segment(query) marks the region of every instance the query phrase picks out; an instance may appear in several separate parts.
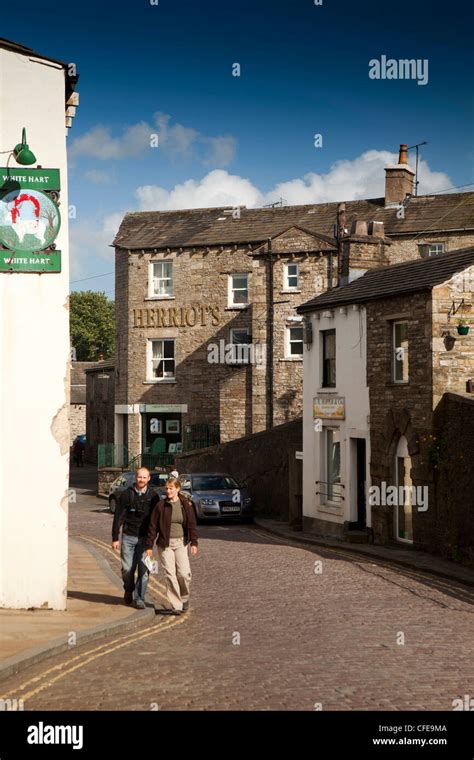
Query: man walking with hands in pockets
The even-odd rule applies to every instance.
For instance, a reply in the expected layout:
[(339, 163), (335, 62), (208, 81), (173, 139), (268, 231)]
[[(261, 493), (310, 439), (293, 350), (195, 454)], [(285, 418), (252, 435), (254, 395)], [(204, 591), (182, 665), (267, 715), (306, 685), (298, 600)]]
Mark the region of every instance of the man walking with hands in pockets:
[[(117, 551), (120, 545), (119, 540), (121, 526), (122, 528), (121, 552), (122, 568), (122, 577), (124, 585), (124, 602), (128, 605), (132, 604), (139, 609), (145, 609), (145, 596), (147, 587), (149, 572), (141, 557), (145, 551), (150, 515), (159, 498), (158, 494), (149, 486), (150, 478), (150, 471), (143, 467), (136, 470), (134, 484), (123, 492), (120, 497), (115, 511), (112, 530), (112, 548)], [(138, 578), (135, 583), (135, 573), (137, 569)]]
[(174, 477), (170, 477), (165, 484), (166, 498), (161, 500), (155, 505), (149, 522), (148, 533), (145, 544), (148, 556), (152, 556), (155, 539), (157, 544), (159, 559), (164, 570), (168, 599), (171, 605), (171, 609), (163, 611), (163, 614), (179, 615), (189, 609), (190, 582), (192, 576), (188, 552), (188, 545), (192, 556), (196, 555), (198, 551), (198, 541), (196, 517), (192, 501), (180, 493), (181, 485), (180, 481)]

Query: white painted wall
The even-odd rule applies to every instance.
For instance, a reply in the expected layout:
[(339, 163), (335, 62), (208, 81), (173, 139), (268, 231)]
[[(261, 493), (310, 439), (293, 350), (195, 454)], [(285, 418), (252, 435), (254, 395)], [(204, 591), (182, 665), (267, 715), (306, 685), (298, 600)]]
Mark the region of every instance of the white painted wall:
[[(366, 312), (364, 307), (349, 306), (342, 309), (336, 308), (328, 312), (314, 312), (308, 315), (313, 326), (313, 342), (310, 349), (304, 348), (303, 392), (303, 516), (341, 524), (345, 521), (356, 521), (356, 486), (354, 456), (350, 456), (351, 438), (366, 438), (366, 493), (370, 485), (369, 393), (366, 383)], [(345, 501), (339, 504), (324, 504), (325, 498), (315, 494), (317, 490), (326, 490), (315, 486), (315, 480), (326, 480), (325, 469), (325, 432), (315, 432), (313, 418), (313, 398), (322, 395), (345, 397), (346, 417), (344, 421), (323, 421), (323, 430), (327, 427), (339, 428), (341, 436), (341, 482), (346, 486), (343, 490)], [(336, 329), (336, 389), (322, 389), (322, 343), (320, 331)], [(370, 509), (367, 504), (367, 526), (371, 525)]]
[[(58, 274), (0, 273), (0, 607), (66, 609), (67, 562), (68, 460), (69, 436), (68, 410), (69, 380), (69, 339), (68, 284), (69, 278), (67, 173), (65, 123), (65, 71), (55, 64), (0, 49), (0, 151), (10, 150), (21, 140), (22, 127), (26, 127), (28, 144), (43, 168), (60, 168), (62, 226), (56, 241), (57, 248), (62, 251), (62, 272)], [(0, 164), (5, 167), (8, 155), (2, 154)], [(11, 157), (10, 166), (19, 167)]]

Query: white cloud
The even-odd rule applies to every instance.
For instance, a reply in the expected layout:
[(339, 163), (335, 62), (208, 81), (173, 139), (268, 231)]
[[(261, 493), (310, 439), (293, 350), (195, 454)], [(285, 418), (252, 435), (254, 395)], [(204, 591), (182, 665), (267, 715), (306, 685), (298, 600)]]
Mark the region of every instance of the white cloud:
[[(283, 197), (286, 205), (294, 205), (379, 197), (384, 196), (385, 166), (398, 162), (398, 155), (385, 151), (370, 150), (351, 160), (337, 160), (326, 174), (308, 173), (300, 177), (278, 183), (269, 192), (263, 192), (247, 179), (231, 174), (224, 170), (213, 170), (199, 180), (190, 179), (170, 190), (157, 185), (139, 186), (135, 192), (140, 210), (166, 210), (227, 205), (245, 205), (249, 207), (257, 207), (272, 203)], [(440, 172), (432, 172), (425, 161), (420, 161), (419, 174), (420, 183), (419, 194), (427, 194), (452, 187), (452, 183), (447, 174)]]
[[(267, 192), (263, 192), (249, 180), (221, 169), (215, 169), (198, 180), (190, 179), (169, 190), (157, 185), (140, 186), (135, 191), (136, 207), (126, 209), (127, 211), (164, 210), (205, 207), (245, 205), (249, 208), (262, 206), (284, 198), (287, 205), (291, 205), (381, 197), (384, 193), (384, 167), (397, 162), (398, 155), (384, 151), (370, 150), (351, 160), (341, 160), (334, 163), (326, 174), (308, 173), (303, 176), (281, 182)], [(104, 264), (113, 267), (114, 250), (110, 247), (125, 211), (119, 211), (98, 219), (76, 220), (70, 227), (72, 280), (102, 272)], [(425, 161), (420, 161), (419, 174), (420, 181), (419, 194), (427, 194), (451, 188), (453, 183), (445, 173), (432, 171)], [(193, 137), (184, 131), (175, 131), (167, 135), (167, 139), (173, 142), (176, 150), (185, 151)], [(91, 284), (102, 282), (91, 280)]]
[[(71, 280), (75, 280), (98, 274), (104, 271), (112, 271), (115, 257), (114, 249), (110, 246), (116, 234), (125, 212), (116, 212), (107, 215), (100, 220), (92, 218), (78, 219), (70, 223), (69, 229), (70, 245), (70, 274)], [(90, 288), (102, 287), (99, 279), (96, 284), (92, 281), (84, 283), (84, 288)], [(109, 288), (113, 287), (113, 278), (108, 278)]]
[(226, 170), (214, 170), (198, 181), (190, 179), (169, 191), (157, 185), (150, 185), (138, 187), (135, 192), (138, 202), (139, 210), (168, 210), (184, 208), (196, 208), (214, 206), (244, 204), (248, 206), (258, 206), (262, 196), (259, 190), (248, 180), (235, 175), (230, 175)]
[[(125, 159), (138, 156), (151, 149), (160, 151), (173, 160), (196, 160), (207, 166), (220, 167), (227, 166), (233, 161), (236, 151), (236, 139), (231, 136), (220, 136), (214, 137), (205, 135), (192, 128), (178, 123), (170, 124), (171, 118), (167, 113), (155, 112), (152, 125), (144, 121), (128, 127), (118, 136), (113, 136), (110, 128), (99, 125), (73, 140), (69, 152), (69, 158), (72, 163), (81, 155), (101, 160)], [(153, 135), (158, 135), (158, 147), (151, 148)]]
[(107, 184), (113, 181), (112, 175), (108, 172), (102, 170), (92, 169), (84, 173), (84, 177), (88, 180), (94, 184), (102, 185)]

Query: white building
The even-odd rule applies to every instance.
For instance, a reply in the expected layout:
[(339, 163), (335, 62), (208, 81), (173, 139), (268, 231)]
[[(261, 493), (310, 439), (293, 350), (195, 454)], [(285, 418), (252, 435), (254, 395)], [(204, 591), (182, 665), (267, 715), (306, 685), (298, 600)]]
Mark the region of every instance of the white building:
[[(5, 192), (5, 175), (22, 190), (26, 186), (24, 201), (18, 193), (18, 207), (23, 228), (16, 247), (1, 245), (0, 295), (0, 606), (6, 608), (47, 608), (66, 609), (69, 427), (68, 419), (69, 373), (69, 273), (66, 133), (76, 106), (74, 66), (57, 61), (18, 44), (2, 39), (0, 43), (0, 146), (2, 171), (0, 201), (3, 205), (3, 225), (8, 211)], [(49, 170), (59, 170), (61, 223), (52, 247), (45, 252), (42, 246), (47, 223), (42, 222), (36, 259), (18, 251), (26, 246), (25, 237), (34, 233), (32, 182), (56, 173)], [(9, 151), (22, 141), (22, 129), (36, 161), (22, 166)], [(17, 271), (20, 266), (32, 268), (35, 261), (38, 267), (45, 261), (52, 271)], [(57, 205), (50, 195), (38, 193), (55, 210)], [(57, 224), (57, 210), (51, 224)], [(53, 187), (47, 184), (37, 190)]]
[(363, 530), (370, 525), (370, 514), (366, 514), (366, 497), (370, 483), (369, 393), (366, 378), (366, 312), (363, 306), (351, 305), (329, 309), (319, 306), (305, 313), (305, 340), (303, 382), (303, 529), (320, 535), (341, 536), (346, 522), (350, 528)]

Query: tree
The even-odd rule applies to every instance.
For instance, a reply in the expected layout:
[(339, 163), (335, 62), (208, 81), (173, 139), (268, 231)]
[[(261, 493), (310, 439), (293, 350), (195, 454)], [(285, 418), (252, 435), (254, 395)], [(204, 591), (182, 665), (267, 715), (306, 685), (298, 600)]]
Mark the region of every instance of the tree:
[(70, 293), (70, 329), (71, 345), (75, 351), (74, 356), (77, 361), (97, 361), (102, 353), (104, 359), (110, 358), (114, 354), (115, 348), (115, 305), (113, 301), (109, 300), (103, 292), (83, 291)]

